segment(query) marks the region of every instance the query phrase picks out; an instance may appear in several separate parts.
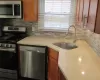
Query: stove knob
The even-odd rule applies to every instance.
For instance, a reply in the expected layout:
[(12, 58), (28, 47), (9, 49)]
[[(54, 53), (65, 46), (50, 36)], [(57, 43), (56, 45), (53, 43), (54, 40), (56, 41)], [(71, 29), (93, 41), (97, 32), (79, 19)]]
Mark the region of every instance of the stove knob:
[(12, 47), (15, 48), (15, 45), (13, 43)]
[(0, 46), (1, 48), (1, 44), (0, 42)]
[(7, 47), (7, 44), (4, 44), (4, 47)]
[(12, 45), (10, 43), (10, 48), (12, 48)]
[(11, 48), (11, 44), (8, 44), (8, 47)]
[(5, 47), (5, 44), (0, 45), (3, 47)]
[(6, 47), (9, 48), (9, 44), (6, 44)]
[(2, 48), (3, 46), (3, 44), (0, 45)]

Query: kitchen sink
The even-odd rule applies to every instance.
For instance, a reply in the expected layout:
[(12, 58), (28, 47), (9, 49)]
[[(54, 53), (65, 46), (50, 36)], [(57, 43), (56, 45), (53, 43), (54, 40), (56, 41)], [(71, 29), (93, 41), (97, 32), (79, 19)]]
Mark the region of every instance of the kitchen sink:
[(54, 45), (64, 49), (68, 49), (68, 50), (77, 48), (79, 46), (77, 46), (73, 43), (61, 42), (56, 42), (58, 43), (53, 43)]

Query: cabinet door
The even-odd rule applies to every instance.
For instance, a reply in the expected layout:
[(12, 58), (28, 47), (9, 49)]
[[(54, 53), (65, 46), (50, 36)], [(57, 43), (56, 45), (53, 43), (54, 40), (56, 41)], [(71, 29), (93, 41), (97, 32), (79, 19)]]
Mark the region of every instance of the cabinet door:
[(84, 5), (83, 12), (83, 16), (87, 16), (88, 18), (89, 8), (90, 4), (90, 0), (84, 0)]
[(89, 30), (94, 31), (96, 19), (97, 8), (98, 0), (91, 0), (90, 3), (90, 7), (89, 11), (88, 20), (87, 26)]
[(98, 3), (98, 8), (96, 21), (95, 32), (96, 33), (100, 34), (100, 0)]
[(76, 24), (79, 24), (79, 16), (80, 4), (80, 0), (77, 0), (77, 4), (76, 11)]
[(51, 57), (56, 60), (56, 63), (58, 63), (58, 54), (60, 54), (56, 51), (50, 48), (49, 49), (49, 57)]
[(38, 0), (23, 0), (23, 16), (25, 21), (38, 21)]
[(79, 23), (81, 26), (83, 19), (83, 0), (80, 0), (80, 4), (79, 15)]
[(83, 13), (83, 18), (84, 26), (87, 26), (88, 14), (89, 12), (90, 0), (84, 0), (84, 4)]
[(51, 57), (49, 57), (48, 72), (48, 80), (58, 80), (58, 64), (55, 59), (54, 59)]
[(63, 74), (59, 68), (59, 80), (67, 80)]

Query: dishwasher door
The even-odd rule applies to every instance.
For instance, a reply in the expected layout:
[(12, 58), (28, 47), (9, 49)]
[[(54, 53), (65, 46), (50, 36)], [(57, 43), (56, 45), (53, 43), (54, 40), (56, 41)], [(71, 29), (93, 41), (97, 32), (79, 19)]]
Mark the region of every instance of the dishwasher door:
[(45, 47), (36, 47), (24, 46), (20, 46), (20, 64), (21, 76), (23, 77), (35, 79), (41, 80), (45, 80), (46, 72), (45, 74), (46, 70), (45, 72), (46, 68), (45, 69), (46, 62), (46, 54), (45, 56), (46, 52), (45, 53), (46, 49)]

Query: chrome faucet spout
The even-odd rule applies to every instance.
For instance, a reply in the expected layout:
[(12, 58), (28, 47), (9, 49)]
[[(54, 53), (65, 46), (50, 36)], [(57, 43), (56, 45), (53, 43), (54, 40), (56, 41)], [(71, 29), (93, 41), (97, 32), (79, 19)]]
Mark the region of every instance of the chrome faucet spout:
[(74, 42), (75, 44), (77, 40), (76, 29), (75, 25), (71, 25), (68, 29), (66, 36), (67, 35), (68, 35), (70, 31), (70, 28), (73, 27), (75, 31), (74, 34), (73, 44)]

